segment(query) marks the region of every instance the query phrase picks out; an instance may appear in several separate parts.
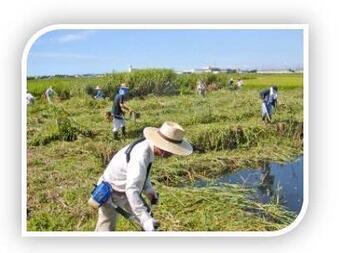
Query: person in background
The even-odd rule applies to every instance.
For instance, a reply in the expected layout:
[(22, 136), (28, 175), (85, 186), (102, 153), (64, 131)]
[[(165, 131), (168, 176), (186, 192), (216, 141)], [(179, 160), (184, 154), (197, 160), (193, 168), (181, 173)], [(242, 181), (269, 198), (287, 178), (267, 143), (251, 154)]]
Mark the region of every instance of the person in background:
[(118, 133), (121, 128), (122, 134), (124, 137), (126, 134), (125, 122), (124, 117), (124, 113), (129, 112), (131, 112), (131, 109), (126, 105), (126, 101), (128, 93), (128, 88), (125, 83), (122, 83), (120, 88), (113, 101), (112, 111), (111, 111), (113, 119), (113, 130), (112, 128), (114, 139), (118, 139)]
[(207, 90), (207, 86), (206, 85), (202, 80), (198, 80), (197, 83), (197, 91), (200, 96), (205, 96)]
[(237, 82), (236, 81), (236, 85), (237, 89), (243, 88), (242, 87), (244, 83), (243, 80), (239, 78)]
[(92, 207), (98, 208), (98, 218), (95, 231), (114, 231), (116, 226), (117, 213), (123, 215), (122, 210), (126, 213), (132, 214), (135, 218), (136, 222), (141, 225), (144, 231), (155, 231), (159, 224), (153, 217), (151, 210), (148, 206), (142, 195), (143, 194), (148, 198), (151, 204), (158, 204), (159, 196), (154, 189), (151, 183), (151, 168), (155, 156), (162, 157), (168, 157), (174, 154), (184, 156), (190, 155), (193, 150), (191, 144), (184, 139), (184, 130), (180, 125), (174, 122), (164, 122), (160, 128), (150, 127), (146, 127), (143, 131), (144, 138), (136, 141), (124, 147), (115, 154), (102, 175), (99, 179), (97, 185), (93, 191), (91, 197), (88, 202)]
[(52, 98), (56, 95), (58, 94), (52, 89), (52, 86), (50, 86), (45, 92), (45, 98), (47, 99), (48, 103), (52, 103)]
[(97, 86), (95, 90), (96, 90), (96, 95), (95, 93), (94, 99), (103, 99), (104, 98), (104, 94), (99, 86)]
[(260, 96), (262, 100), (262, 106), (261, 104), (262, 114), (262, 120), (265, 121), (271, 122), (272, 118), (272, 113), (273, 115), (274, 110), (277, 106), (278, 90), (277, 86), (273, 85), (268, 89), (264, 90), (260, 92)]
[(234, 82), (232, 77), (228, 80), (227, 84), (227, 88), (231, 90), (232, 88), (233, 90), (233, 84)]
[(32, 104), (34, 104), (35, 98), (31, 93), (27, 93), (26, 95), (26, 99), (27, 105)]

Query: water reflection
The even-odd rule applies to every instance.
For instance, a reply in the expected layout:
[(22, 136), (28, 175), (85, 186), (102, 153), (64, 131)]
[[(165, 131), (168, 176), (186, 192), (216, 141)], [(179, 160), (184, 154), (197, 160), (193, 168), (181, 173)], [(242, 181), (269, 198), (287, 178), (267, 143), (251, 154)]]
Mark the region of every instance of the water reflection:
[[(261, 164), (260, 168), (252, 169), (243, 169), (236, 172), (223, 175), (214, 182), (214, 186), (225, 183), (235, 184), (239, 184), (245, 187), (249, 187), (254, 189), (254, 193), (249, 197), (262, 203), (267, 203), (272, 202), (281, 204), (287, 208), (287, 209), (298, 213), (301, 209), (303, 201), (303, 155), (295, 161), (283, 164), (264, 162)], [(208, 182), (201, 181), (196, 183), (195, 186), (200, 187), (204, 187)]]
[[(259, 193), (260, 193), (264, 196), (268, 197), (269, 199), (273, 197), (274, 195), (278, 193), (274, 188), (275, 176), (271, 174), (271, 171), (269, 162), (264, 162), (263, 166), (258, 170), (261, 172), (261, 173), (259, 185), (257, 186)], [(265, 200), (261, 201), (264, 202), (264, 201)]]

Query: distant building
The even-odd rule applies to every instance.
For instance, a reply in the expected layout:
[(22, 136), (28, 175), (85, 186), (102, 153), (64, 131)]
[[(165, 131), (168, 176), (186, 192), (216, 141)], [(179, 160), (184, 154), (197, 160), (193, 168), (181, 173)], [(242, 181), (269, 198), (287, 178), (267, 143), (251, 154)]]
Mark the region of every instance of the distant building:
[(220, 73), (236, 73), (239, 71), (236, 69), (224, 68), (209, 66), (206, 67), (193, 69), (181, 71), (176, 71), (176, 73), (181, 74), (187, 74), (198, 73), (196, 74), (203, 73), (211, 73), (215, 74)]
[[(303, 69), (261, 69), (263, 70), (252, 69), (244, 70), (236, 68), (235, 69), (231, 68), (223, 68), (210, 65), (206, 67), (189, 69), (187, 70), (175, 71), (176, 74), (190, 74), (197, 73), (195, 74), (206, 73), (211, 73), (215, 74), (222, 73), (250, 73), (269, 74), (280, 74), (299, 73), (303, 73)], [(141, 69), (135, 68), (134, 69), (132, 65), (129, 65), (128, 72), (130, 73), (134, 71), (140, 70)]]
[(218, 73), (222, 72), (222, 69), (217, 67), (208, 66), (203, 68), (193, 69), (194, 74), (195, 73)]
[(286, 74), (299, 73), (303, 73), (303, 70), (299, 70), (287, 69), (275, 69), (271, 70), (258, 70), (257, 73), (262, 74)]
[(141, 70), (137, 68), (133, 68), (133, 66), (131, 65), (129, 65), (128, 72), (130, 73), (134, 71)]

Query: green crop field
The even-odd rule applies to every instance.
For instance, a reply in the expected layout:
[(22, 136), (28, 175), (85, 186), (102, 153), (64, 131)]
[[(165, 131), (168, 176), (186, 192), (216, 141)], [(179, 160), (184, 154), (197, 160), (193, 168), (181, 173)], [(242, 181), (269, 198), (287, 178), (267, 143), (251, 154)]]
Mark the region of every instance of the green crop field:
[[(179, 75), (167, 70), (152, 70), (144, 72), (111, 74), (99, 77), (81, 78), (57, 78), (28, 81), (28, 91), (38, 98), (34, 104), (28, 106), (27, 115), (27, 231), (94, 231), (98, 212), (87, 205), (91, 190), (111, 158), (120, 148), (141, 136), (144, 127), (151, 126), (158, 127), (165, 121), (174, 121), (182, 125), (186, 132), (187, 139), (193, 144), (194, 153), (187, 157), (174, 156), (166, 159), (156, 159), (152, 171), (152, 181), (160, 195), (160, 204), (154, 207), (154, 215), (160, 222), (162, 231), (270, 231), (282, 229), (295, 220), (296, 214), (287, 210), (278, 203), (261, 204), (247, 197), (251, 190), (238, 185), (226, 184), (220, 187), (209, 186), (200, 188), (194, 187), (193, 183), (199, 179), (212, 180), (228, 172), (250, 167), (256, 167), (264, 161), (286, 162), (292, 160), (303, 153), (303, 74), (278, 74), (274, 75), (242, 74), (245, 84), (241, 90), (226, 90), (226, 80), (233, 76), (235, 80), (239, 74), (225, 74)], [(122, 81), (128, 81), (132, 97), (127, 103), (135, 111), (140, 113), (140, 118), (135, 120), (127, 118), (127, 135), (125, 139), (114, 140), (111, 131), (112, 123), (105, 119), (105, 113), (112, 108), (112, 96)], [(260, 104), (259, 91), (271, 85), (276, 84), (279, 88), (278, 107), (271, 123), (264, 123), (260, 116)], [(201, 97), (195, 94), (196, 80), (202, 78), (210, 87), (215, 86), (216, 90), (209, 91), (206, 97)], [(42, 96), (45, 89), (52, 85), (59, 95), (52, 104), (46, 103)], [(91, 96), (96, 85), (100, 85), (107, 96), (104, 100), (94, 100)], [(118, 223), (117, 230), (124, 231), (137, 230), (131, 224), (122, 218)]]

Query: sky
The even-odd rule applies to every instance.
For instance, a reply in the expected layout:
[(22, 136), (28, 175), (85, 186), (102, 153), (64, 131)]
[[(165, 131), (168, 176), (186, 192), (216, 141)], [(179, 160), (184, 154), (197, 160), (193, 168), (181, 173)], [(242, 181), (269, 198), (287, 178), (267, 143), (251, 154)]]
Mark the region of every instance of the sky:
[(71, 29), (61, 29), (45, 33), (34, 42), (28, 54), (27, 71), (29, 76), (64, 74), (94, 74), (127, 71), (130, 65), (135, 68), (170, 68), (176, 71), (181, 71), (212, 66), (223, 68), (254, 69), (303, 69), (303, 29), (278, 29), (274, 30), (264, 29), (220, 29), (216, 30), (206, 29), (174, 29), (170, 30), (162, 29), (125, 29), (121, 30), (115, 29), (83, 29), (79, 30)]

